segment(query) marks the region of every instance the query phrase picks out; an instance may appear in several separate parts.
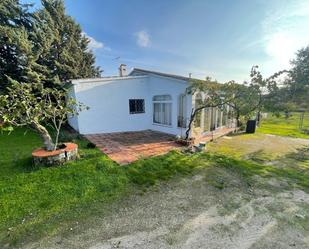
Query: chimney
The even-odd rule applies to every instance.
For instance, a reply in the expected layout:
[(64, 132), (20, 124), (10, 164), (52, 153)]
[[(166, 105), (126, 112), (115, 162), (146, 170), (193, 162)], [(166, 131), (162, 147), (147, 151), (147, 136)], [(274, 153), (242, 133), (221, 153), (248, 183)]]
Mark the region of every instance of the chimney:
[(192, 78), (192, 73), (189, 73), (189, 78)]
[(121, 64), (119, 67), (119, 76), (122, 77), (127, 76), (126, 67), (126, 65), (125, 64)]

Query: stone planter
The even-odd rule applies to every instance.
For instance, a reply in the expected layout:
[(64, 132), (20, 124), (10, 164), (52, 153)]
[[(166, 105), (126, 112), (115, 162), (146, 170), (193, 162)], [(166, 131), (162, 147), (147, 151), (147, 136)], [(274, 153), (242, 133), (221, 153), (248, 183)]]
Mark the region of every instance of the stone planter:
[(61, 149), (53, 150), (55, 151), (47, 151), (43, 148), (41, 148), (37, 149), (32, 152), (32, 156), (34, 165), (46, 165), (44, 166), (60, 165), (68, 161), (75, 160), (77, 159), (78, 155), (78, 145), (74, 143), (64, 143), (65, 147)]

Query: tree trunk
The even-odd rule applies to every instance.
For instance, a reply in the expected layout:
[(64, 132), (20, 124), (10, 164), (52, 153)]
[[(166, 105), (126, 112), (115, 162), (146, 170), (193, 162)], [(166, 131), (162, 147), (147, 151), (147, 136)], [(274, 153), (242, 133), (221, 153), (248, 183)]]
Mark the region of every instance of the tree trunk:
[(258, 127), (260, 123), (261, 113), (260, 115), (260, 110), (258, 110), (257, 115), (257, 125)]
[(185, 140), (188, 140), (189, 138), (190, 133), (192, 126), (192, 124), (194, 120), (196, 113), (196, 109), (195, 111), (193, 107), (192, 109), (190, 117), (190, 119), (187, 130), (186, 129), (186, 133)]
[(236, 119), (236, 125), (238, 129), (241, 125), (240, 122), (240, 115), (238, 111), (237, 110)]
[(55, 150), (54, 145), (54, 144), (50, 135), (46, 128), (40, 124), (36, 122), (33, 122), (32, 124), (33, 128), (37, 131), (43, 140), (45, 149), (49, 151), (51, 151)]

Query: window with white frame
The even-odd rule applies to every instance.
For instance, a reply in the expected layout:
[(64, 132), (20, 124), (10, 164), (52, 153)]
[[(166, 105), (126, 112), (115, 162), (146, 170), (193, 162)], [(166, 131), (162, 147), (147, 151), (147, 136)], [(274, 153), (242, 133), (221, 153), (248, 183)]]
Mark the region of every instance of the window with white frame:
[(157, 95), (153, 97), (153, 123), (157, 124), (166, 125), (172, 125), (172, 97), (169, 95)]

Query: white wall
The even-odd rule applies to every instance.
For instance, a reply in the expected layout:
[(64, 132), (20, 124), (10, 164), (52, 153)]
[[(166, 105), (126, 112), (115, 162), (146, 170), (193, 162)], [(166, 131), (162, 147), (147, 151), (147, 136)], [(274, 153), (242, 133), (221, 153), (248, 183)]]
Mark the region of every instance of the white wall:
[[(180, 94), (184, 93), (188, 85), (187, 82), (165, 77), (155, 76), (132, 76), (120, 78), (99, 80), (96, 82), (82, 82), (73, 84), (74, 93), (77, 100), (90, 107), (90, 109), (81, 113), (76, 117), (69, 120), (71, 126), (82, 134), (90, 134), (112, 132), (135, 131), (150, 129), (164, 132), (176, 135), (180, 135), (185, 133), (185, 129), (177, 128), (178, 102), (178, 98)], [(170, 94), (172, 97), (172, 124), (170, 127), (153, 124), (153, 109), (152, 96), (161, 94)], [(145, 113), (141, 114), (129, 114), (129, 99), (145, 99)], [(190, 114), (192, 103), (191, 96), (188, 95), (187, 108), (188, 115)]]
[[(150, 100), (151, 105), (149, 108), (151, 113), (150, 122), (150, 129), (164, 132), (176, 135), (184, 135), (186, 130), (185, 128), (178, 128), (177, 125), (178, 110), (179, 106), (178, 105), (178, 99), (180, 95), (185, 93), (187, 86), (188, 88), (188, 82), (171, 78), (152, 75), (149, 77), (149, 87), (151, 95), (151, 100), (154, 95), (163, 95), (167, 94), (171, 95), (172, 99), (172, 125), (171, 127), (154, 124), (152, 115), (153, 111), (153, 105)], [(186, 103), (187, 103), (187, 108), (186, 112), (188, 118), (191, 112), (192, 104), (192, 97), (188, 95)]]
[[(74, 117), (69, 117), (68, 121), (69, 125), (75, 129), (75, 130), (79, 132), (78, 120), (78, 116), (72, 116)], [(69, 98), (71, 98), (76, 99), (75, 92), (73, 87), (72, 86), (69, 90), (68, 94)]]

